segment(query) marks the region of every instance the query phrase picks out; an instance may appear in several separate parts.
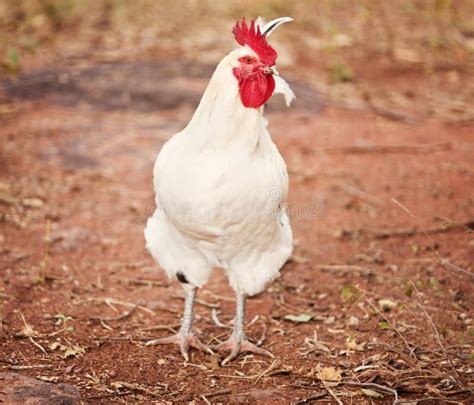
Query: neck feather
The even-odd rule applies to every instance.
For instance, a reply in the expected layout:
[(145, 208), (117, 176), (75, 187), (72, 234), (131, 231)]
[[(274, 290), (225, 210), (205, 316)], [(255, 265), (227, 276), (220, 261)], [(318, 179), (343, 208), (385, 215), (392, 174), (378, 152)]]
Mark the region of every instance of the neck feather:
[(250, 148), (256, 148), (265, 131), (264, 120), (262, 114), (263, 108), (246, 108), (241, 101), (237, 81), (233, 74), (229, 55), (219, 63), (191, 120), (185, 130), (193, 140), (188, 141), (195, 142), (202, 147), (204, 146), (222, 148), (220, 147), (243, 145)]

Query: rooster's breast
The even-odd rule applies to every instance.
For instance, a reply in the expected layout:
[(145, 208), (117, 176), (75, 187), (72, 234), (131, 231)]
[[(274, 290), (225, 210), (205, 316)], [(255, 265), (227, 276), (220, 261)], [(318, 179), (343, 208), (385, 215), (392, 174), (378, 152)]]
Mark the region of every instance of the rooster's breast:
[(155, 187), (157, 194), (157, 202), (178, 230), (208, 256), (213, 256), (217, 262), (229, 260), (236, 254), (246, 248), (263, 250), (270, 245), (278, 230), (282, 204), (286, 199), (288, 182), (285, 165), (275, 146), (271, 142), (266, 149), (253, 156), (243, 151), (233, 151), (229, 154), (218, 151), (203, 151), (199, 153), (188, 153), (180, 148), (172, 147), (163, 150), (158, 159), (155, 168)]

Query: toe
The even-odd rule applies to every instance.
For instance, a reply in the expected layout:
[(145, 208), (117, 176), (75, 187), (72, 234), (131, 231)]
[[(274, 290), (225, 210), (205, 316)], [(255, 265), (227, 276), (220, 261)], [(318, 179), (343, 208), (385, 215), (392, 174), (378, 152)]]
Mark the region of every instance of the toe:
[(270, 356), (268, 357), (274, 358), (273, 354), (270, 352), (259, 347), (247, 340), (246, 340), (242, 342), (241, 349), (242, 352), (249, 352), (261, 355)]
[(154, 345), (178, 343), (178, 339), (177, 335), (173, 335), (175, 336), (164, 337), (166, 338), (161, 338), (153, 340), (146, 342), (146, 346)]
[(181, 354), (187, 363), (189, 360), (189, 344), (187, 339), (183, 339), (183, 341), (179, 344)]
[(219, 343), (215, 344), (210, 346), (213, 351), (230, 350), (232, 349), (233, 345), (233, 344), (230, 338), (229, 340)]
[(241, 351), (241, 341), (236, 341), (235, 344), (232, 345), (232, 349), (230, 354), (222, 361), (222, 365), (226, 365), (227, 364), (231, 361), (238, 357), (238, 356)]
[(213, 350), (208, 346), (201, 342), (201, 340), (194, 335), (190, 338), (190, 345), (195, 348), (206, 352), (210, 354), (214, 354)]
[(199, 338), (192, 332), (187, 334), (183, 334), (179, 333), (173, 336), (157, 339), (146, 342), (147, 346), (153, 345), (170, 344), (178, 344), (181, 354), (186, 361), (189, 361), (189, 351), (190, 347), (205, 351), (210, 354), (214, 354), (210, 347), (207, 346), (199, 340)]
[(222, 365), (225, 365), (239, 356), (240, 353), (252, 353), (267, 356), (273, 358), (274, 356), (270, 352), (259, 347), (249, 341), (245, 338), (241, 339), (236, 339), (231, 337), (230, 339), (213, 347), (214, 350), (230, 349), (231, 353), (222, 361)]

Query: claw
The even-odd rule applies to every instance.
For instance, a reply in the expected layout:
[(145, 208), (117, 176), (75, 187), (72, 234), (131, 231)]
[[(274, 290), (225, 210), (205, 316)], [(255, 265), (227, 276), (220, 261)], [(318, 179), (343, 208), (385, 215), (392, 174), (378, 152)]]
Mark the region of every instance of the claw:
[(191, 332), (187, 334), (181, 334), (179, 333), (175, 335), (163, 338), (153, 340), (146, 343), (147, 346), (153, 345), (168, 344), (177, 344), (183, 357), (187, 361), (189, 361), (189, 348), (192, 347), (200, 350), (205, 351), (210, 354), (215, 354), (210, 347), (201, 342), (194, 332)]
[(238, 354), (248, 352), (268, 356), (274, 358), (273, 354), (268, 351), (258, 347), (258, 346), (250, 342), (247, 338), (243, 337), (239, 339), (233, 336), (231, 336), (228, 340), (219, 344), (212, 346), (212, 350), (213, 349), (217, 351), (224, 349), (231, 350), (231, 353), (222, 361), (222, 365), (226, 365), (231, 361), (238, 357)]

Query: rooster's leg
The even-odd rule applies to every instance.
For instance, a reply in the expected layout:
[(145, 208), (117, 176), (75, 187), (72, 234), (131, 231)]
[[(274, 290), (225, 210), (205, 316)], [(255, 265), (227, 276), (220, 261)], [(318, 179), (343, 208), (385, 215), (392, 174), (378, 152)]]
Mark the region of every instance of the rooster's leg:
[(231, 354), (223, 360), (222, 365), (225, 365), (238, 356), (240, 352), (250, 352), (273, 357), (272, 353), (260, 348), (248, 340), (245, 335), (244, 330), (245, 301), (246, 296), (238, 293), (236, 295), (236, 314), (234, 320), (234, 329), (232, 335), (228, 340), (213, 347), (214, 350), (226, 349), (231, 350)]
[(193, 306), (197, 288), (186, 286), (185, 289), (185, 302), (183, 318), (179, 332), (175, 335), (150, 341), (145, 344), (148, 345), (171, 344), (173, 343), (178, 345), (182, 355), (186, 361), (189, 361), (189, 354), (188, 356), (189, 347), (193, 347), (207, 352), (211, 354), (213, 353), (211, 349), (199, 340), (192, 328), (192, 324), (194, 319), (194, 313)]

